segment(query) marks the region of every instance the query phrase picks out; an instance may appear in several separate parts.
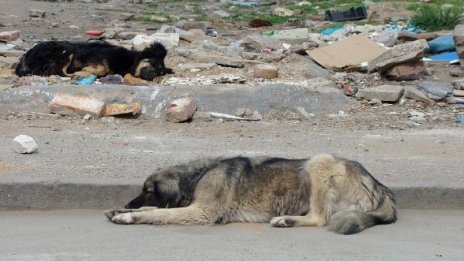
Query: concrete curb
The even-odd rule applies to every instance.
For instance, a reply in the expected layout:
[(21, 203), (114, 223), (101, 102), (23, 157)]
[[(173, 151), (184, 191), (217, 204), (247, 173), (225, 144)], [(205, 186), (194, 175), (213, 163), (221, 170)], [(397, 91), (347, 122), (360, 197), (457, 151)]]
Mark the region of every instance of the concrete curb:
[[(141, 189), (141, 185), (124, 184), (113, 184), (109, 185), (85, 183), (62, 183), (41, 182), (37, 183), (0, 183), (0, 209), (105, 209), (109, 209), (122, 206), (139, 193)], [(464, 188), (432, 187), (391, 187), (395, 194), (399, 208), (418, 209), (464, 209)]]
[(339, 110), (345, 110), (348, 104), (348, 98), (328, 80), (317, 78), (306, 83), (292, 84), (277, 83), (257, 85), (233, 84), (161, 86), (133, 86), (119, 85), (65, 86), (61, 85), (43, 86), (24, 86), (5, 90), (0, 92), (0, 112), (32, 112), (49, 113), (48, 104), (56, 93), (65, 93), (95, 98), (109, 103), (118, 102), (127, 103), (139, 101), (143, 104), (142, 113), (150, 117), (158, 118), (163, 116), (164, 108), (171, 100), (182, 96), (191, 95), (197, 100), (198, 111), (211, 111), (230, 114), (234, 114), (238, 108), (247, 108), (260, 113), (266, 113), (272, 111), (283, 111), (287, 110), (296, 112), (303, 108), (308, 113), (335, 113)]

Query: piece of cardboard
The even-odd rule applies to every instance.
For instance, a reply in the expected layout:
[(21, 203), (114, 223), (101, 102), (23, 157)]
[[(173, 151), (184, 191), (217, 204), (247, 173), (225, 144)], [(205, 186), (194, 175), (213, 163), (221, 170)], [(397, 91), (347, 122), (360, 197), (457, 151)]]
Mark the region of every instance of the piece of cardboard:
[(374, 41), (362, 35), (355, 35), (327, 46), (306, 51), (309, 56), (323, 67), (337, 71), (340, 71), (346, 69), (350, 69), (361, 68), (361, 64), (369, 61), (386, 51), (387, 49)]

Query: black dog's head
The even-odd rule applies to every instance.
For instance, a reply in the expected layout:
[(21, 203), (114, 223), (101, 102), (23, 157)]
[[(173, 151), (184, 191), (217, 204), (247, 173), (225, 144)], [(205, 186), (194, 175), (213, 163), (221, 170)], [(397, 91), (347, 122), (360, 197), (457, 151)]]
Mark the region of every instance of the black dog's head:
[(167, 50), (162, 44), (158, 43), (152, 43), (148, 48), (144, 49), (141, 53), (141, 60), (137, 70), (138, 74), (137, 76), (143, 79), (152, 81), (155, 77), (162, 76), (168, 74), (172, 74), (173, 70), (169, 68), (165, 67), (164, 60), (167, 54)]
[(183, 197), (183, 192), (179, 188), (179, 176), (175, 172), (166, 170), (152, 175), (145, 181), (141, 194), (129, 202), (125, 207), (127, 209), (134, 209), (139, 208), (145, 206), (152, 206), (160, 208), (169, 208), (176, 207), (180, 206), (181, 202), (185, 197)]

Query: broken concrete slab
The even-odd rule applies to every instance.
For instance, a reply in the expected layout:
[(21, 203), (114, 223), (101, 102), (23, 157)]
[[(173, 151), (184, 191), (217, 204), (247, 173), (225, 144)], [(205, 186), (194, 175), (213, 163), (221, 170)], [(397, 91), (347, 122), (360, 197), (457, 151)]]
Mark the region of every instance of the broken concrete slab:
[(450, 83), (445, 82), (433, 81), (425, 81), (417, 83), (418, 88), (423, 92), (430, 98), (434, 100), (441, 100), (452, 95), (453, 87)]
[(279, 65), (279, 70), (285, 75), (297, 77), (310, 78), (314, 78), (321, 77), (319, 78), (329, 79), (330, 75), (330, 71), (322, 67), (312, 60), (305, 56), (293, 53), (282, 59)]
[(151, 35), (136, 35), (131, 41), (133, 48), (138, 51), (141, 51), (150, 46), (152, 43), (157, 42), (161, 43), (166, 49), (171, 49), (179, 44), (179, 34), (175, 33), (155, 33)]
[(396, 65), (387, 70), (384, 75), (388, 78), (392, 80), (399, 81), (405, 81), (416, 80), (424, 76), (425, 74), (425, 67), (424, 62), (420, 61), (416, 61), (412, 62)]
[(415, 41), (401, 44), (397, 45), (378, 56), (368, 62), (368, 71), (370, 72), (377, 71), (382, 72), (396, 65), (408, 62), (417, 61), (423, 57), (425, 52), (428, 47), (427, 41), (422, 39)]
[(370, 100), (371, 99), (377, 99), (383, 102), (396, 102), (402, 97), (404, 90), (405, 89), (401, 86), (391, 85), (382, 85), (380, 86), (362, 89), (359, 89), (355, 96), (358, 98), (362, 98)]
[(417, 101), (422, 102), (426, 104), (431, 106), (435, 104), (435, 101), (431, 99), (421, 91), (415, 86), (405, 86), (404, 89), (405, 89), (404, 93), (404, 97), (407, 98), (412, 99)]
[(347, 69), (362, 68), (361, 64), (368, 62), (387, 51), (386, 49), (377, 43), (362, 35), (355, 35), (327, 46), (307, 51), (308, 55), (319, 64), (326, 68), (338, 71)]
[(59, 114), (64, 115), (78, 115), (83, 116), (89, 114), (95, 117), (100, 117), (103, 112), (105, 103), (103, 101), (93, 98), (82, 96), (78, 96), (65, 93), (56, 93), (48, 106), (51, 113)]
[(263, 49), (268, 48), (272, 50), (276, 50), (284, 48), (283, 47), (282, 43), (276, 38), (254, 34), (245, 37), (240, 45), (240, 47), (244, 47), (244, 51), (252, 52), (256, 52), (260, 53)]
[(454, 28), (453, 33), (453, 37), (458, 55), (460, 60), (460, 64), (464, 67), (464, 24), (459, 24)]

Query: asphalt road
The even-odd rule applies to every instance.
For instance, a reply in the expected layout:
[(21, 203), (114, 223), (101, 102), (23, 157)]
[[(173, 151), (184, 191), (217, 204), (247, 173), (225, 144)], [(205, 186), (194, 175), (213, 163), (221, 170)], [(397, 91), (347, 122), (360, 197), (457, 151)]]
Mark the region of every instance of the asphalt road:
[(110, 223), (99, 210), (67, 210), (63, 211), (25, 211), (21, 212), (7, 211), (0, 212), (0, 260), (32, 260), (36, 261), (49, 260), (464, 260), (464, 210), (447, 211), (427, 210), (400, 210), (400, 220), (392, 225), (376, 226), (356, 235), (345, 236), (332, 233), (323, 228), (292, 228), (286, 229), (272, 228), (267, 224), (234, 224), (211, 226), (187, 226), (117, 225)]

